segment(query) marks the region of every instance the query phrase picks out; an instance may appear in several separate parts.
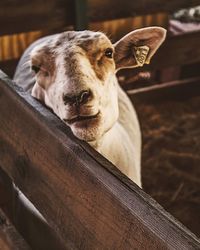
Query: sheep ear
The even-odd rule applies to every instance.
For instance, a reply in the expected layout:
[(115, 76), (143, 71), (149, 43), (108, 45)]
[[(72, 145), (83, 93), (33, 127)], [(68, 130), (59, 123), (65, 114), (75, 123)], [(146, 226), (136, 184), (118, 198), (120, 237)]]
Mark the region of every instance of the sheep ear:
[(149, 64), (152, 57), (163, 42), (165, 39), (166, 35), (166, 31), (164, 28), (158, 27), (147, 27), (149, 28), (145, 28), (139, 29), (129, 33), (114, 44), (115, 49), (115, 53), (114, 58), (116, 65), (116, 70), (118, 70), (122, 68), (129, 68), (140, 67), (144, 65), (145, 64)]

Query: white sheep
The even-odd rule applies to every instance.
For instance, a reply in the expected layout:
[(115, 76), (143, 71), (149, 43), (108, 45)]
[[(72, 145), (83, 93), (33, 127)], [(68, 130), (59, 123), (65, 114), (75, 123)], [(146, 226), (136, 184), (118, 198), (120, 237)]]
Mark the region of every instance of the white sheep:
[[(75, 136), (82, 140), (86, 141), (103, 155), (141, 188), (141, 175), (140, 171), (141, 151), (141, 134), (139, 124), (136, 113), (128, 97), (119, 85), (116, 76), (116, 72), (122, 68), (137, 67), (150, 62), (151, 58), (165, 38), (165, 29), (157, 27), (151, 27), (133, 31), (113, 45), (106, 35), (100, 32), (85, 31), (79, 32), (70, 31), (43, 38), (33, 43), (24, 54), (18, 65), (14, 78), (15, 83), (21, 86), (26, 90), (30, 91), (33, 96), (41, 101), (50, 108), (70, 127)], [(44, 218), (26, 197), (14, 186), (16, 193), (14, 203), (14, 211), (16, 211), (19, 226), (25, 227), (25, 233), (31, 236), (31, 244), (35, 245), (35, 239), (40, 239), (40, 244), (47, 249), (55, 249), (53, 241), (58, 242)], [(35, 74), (30, 73), (30, 65), (26, 62), (31, 62), (31, 67)], [(48, 241), (51, 234), (52, 241)]]
[[(34, 84), (31, 92), (32, 96), (40, 100), (47, 106), (52, 109), (54, 113), (70, 127), (74, 135), (80, 139), (86, 141), (115, 165), (119, 169), (139, 186), (141, 187), (141, 134), (139, 124), (136, 113), (131, 102), (126, 94), (119, 85), (116, 76), (116, 72), (122, 68), (128, 68), (142, 66), (146, 63), (149, 63), (151, 58), (164, 40), (166, 33), (165, 29), (158, 27), (151, 27), (147, 28), (139, 29), (129, 33), (113, 45), (106, 35), (100, 32), (84, 31), (78, 32), (70, 31), (44, 38), (31, 47), (25, 54), (26, 55), (20, 64), (14, 79), (17, 83), (24, 82), (28, 84), (31, 80)], [(23, 78), (23, 67), (19, 67), (25, 62), (30, 60), (34, 76), (29, 75)]]

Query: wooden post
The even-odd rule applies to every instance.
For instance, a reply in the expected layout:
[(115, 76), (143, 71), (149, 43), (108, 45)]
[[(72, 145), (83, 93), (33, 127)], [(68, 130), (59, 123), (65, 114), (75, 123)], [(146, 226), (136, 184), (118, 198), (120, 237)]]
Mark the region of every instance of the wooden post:
[(84, 30), (88, 28), (88, 15), (87, 0), (75, 0), (75, 12), (76, 16), (75, 23), (75, 30), (80, 31), (80, 30)]

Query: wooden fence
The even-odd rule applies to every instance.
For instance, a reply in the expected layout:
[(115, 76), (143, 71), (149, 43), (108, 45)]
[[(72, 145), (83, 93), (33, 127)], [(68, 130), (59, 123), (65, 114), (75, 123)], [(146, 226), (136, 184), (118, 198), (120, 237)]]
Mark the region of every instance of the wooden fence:
[(193, 235), (163, 210), (160, 206), (116, 169), (113, 165), (85, 143), (78, 141), (69, 130), (59, 119), (20, 88), (15, 85), (1, 72), (0, 91), (1, 95), (0, 102), (0, 136), (1, 140), (0, 147), (0, 163), (2, 168), (41, 212), (55, 231), (62, 239), (67, 249), (163, 249), (198, 249), (200, 243)]
[[(12, 203), (12, 180), (44, 216), (48, 222), (50, 237), (52, 232), (56, 239), (52, 245), (58, 244), (55, 249), (185, 249), (200, 249), (200, 242), (194, 235), (170, 215), (148, 195), (140, 189), (110, 163), (87, 144), (75, 138), (68, 127), (47, 109), (11, 81), (4, 73), (0, 72), (0, 171), (4, 184), (2, 193), (9, 199), (3, 203), (4, 212), (8, 215), (13, 223), (33, 249), (42, 249), (39, 239), (34, 238), (41, 234), (38, 227), (31, 236), (26, 227), (28, 221), (22, 219), (25, 213), (18, 211), (14, 216), (10, 211), (16, 207)], [(73, 1), (65, 0), (35, 1), (4, 1), (0, 2), (0, 24), (4, 22), (0, 34), (7, 34), (47, 28), (58, 29), (75, 23)], [(94, 21), (104, 20), (162, 11), (172, 12), (178, 8), (192, 6), (200, 3), (200, 1), (160, 1), (156, 0), (140, 1), (96, 1), (88, 1), (88, 19)], [(184, 65), (190, 63), (200, 62), (200, 51), (198, 47), (200, 32), (194, 32), (169, 38), (159, 51), (158, 55), (154, 58), (149, 69), (155, 69), (178, 65)], [(22, 226), (16, 222), (16, 215), (21, 219)], [(16, 25), (14, 31), (12, 25), (14, 21)], [(39, 4), (40, 9), (36, 8)]]

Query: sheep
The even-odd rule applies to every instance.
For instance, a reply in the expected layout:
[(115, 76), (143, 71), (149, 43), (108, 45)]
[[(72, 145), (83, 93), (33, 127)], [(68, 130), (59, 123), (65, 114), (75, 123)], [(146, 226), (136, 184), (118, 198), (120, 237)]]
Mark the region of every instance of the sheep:
[[(69, 126), (76, 137), (87, 142), (115, 165), (124, 174), (141, 187), (141, 133), (137, 115), (133, 106), (126, 94), (119, 85), (116, 76), (116, 72), (122, 68), (129, 68), (140, 67), (150, 62), (150, 60), (164, 40), (166, 33), (165, 29), (158, 27), (150, 27), (133, 31), (129, 33), (113, 45), (106, 35), (100, 32), (83, 31), (78, 32), (70, 31), (42, 38), (34, 43), (26, 50), (17, 67), (14, 77), (14, 82), (48, 107), (65, 123)], [(60, 244), (48, 224), (48, 223), (39, 212), (17, 187), (13, 184), (14, 193), (16, 194), (13, 202), (14, 206), (13, 210), (16, 211), (19, 225), (26, 228), (25, 232), (29, 238), (29, 231), (31, 235), (30, 241), (33, 245), (40, 239), (41, 246), (46, 249), (55, 249), (53, 241)], [(49, 241), (50, 234), (52, 241)]]
[[(136, 30), (129, 33), (113, 45), (105, 34), (100, 32), (87, 31), (69, 31), (43, 38), (32, 45), (25, 53), (18, 66), (13, 80), (20, 86), (22, 82), (26, 84), (25, 89), (31, 91), (31, 95), (42, 102), (48, 107), (64, 122), (69, 126), (76, 137), (87, 142), (110, 161), (124, 174), (141, 187), (141, 132), (137, 116), (134, 108), (128, 97), (119, 85), (116, 76), (116, 72), (123, 68), (129, 68), (140, 67), (150, 62), (150, 60), (164, 40), (166, 33), (165, 29), (158, 27), (149, 27)], [(33, 74), (26, 68), (31, 66)], [(25, 62), (30, 62), (30, 65)]]

